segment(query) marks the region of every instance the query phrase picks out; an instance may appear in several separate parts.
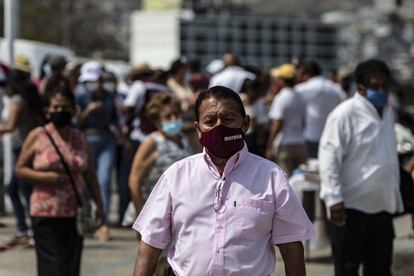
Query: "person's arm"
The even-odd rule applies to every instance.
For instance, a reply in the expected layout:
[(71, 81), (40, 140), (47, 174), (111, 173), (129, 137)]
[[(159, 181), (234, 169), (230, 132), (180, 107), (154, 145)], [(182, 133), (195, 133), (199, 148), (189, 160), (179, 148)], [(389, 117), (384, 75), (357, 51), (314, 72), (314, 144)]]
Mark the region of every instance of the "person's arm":
[(335, 114), (331, 114), (328, 118), (327, 122), (321, 137), (318, 156), (319, 156), (319, 168), (321, 179), (321, 189), (320, 196), (324, 201), (329, 211), (330, 219), (333, 223), (339, 226), (344, 225), (346, 221), (344, 199), (343, 200), (342, 190), (341, 175), (344, 153), (348, 152), (348, 148), (350, 143), (350, 135), (351, 131), (349, 126), (344, 119)]
[(18, 119), (21, 111), (21, 105), (17, 103), (13, 102), (12, 102), (10, 106), (10, 109), (7, 122), (3, 124), (0, 124), (0, 135), (11, 132), (16, 128)]
[(411, 174), (414, 169), (414, 154), (407, 163), (406, 161), (406, 164), (404, 165), (404, 169), (409, 173)]
[(141, 241), (140, 244), (136, 260), (135, 265), (133, 276), (143, 276), (154, 275), (158, 261), (159, 258), (162, 252), (162, 250), (150, 246), (145, 243), (146, 242)]
[(272, 157), (272, 152), (273, 142), (274, 140), (282, 129), (283, 127), (283, 122), (285, 114), (286, 104), (287, 106), (286, 98), (286, 94), (282, 93), (274, 98), (268, 115), (269, 117), (272, 121), (271, 127), (269, 133), (269, 137), (267, 142), (266, 151), (266, 158), (271, 159)]
[(273, 142), (283, 127), (283, 121), (281, 120), (273, 120), (271, 126), (267, 143), (266, 152), (266, 158), (271, 159), (272, 157)]
[(65, 174), (53, 171), (44, 171), (34, 170), (32, 166), (33, 159), (35, 152), (36, 148), (37, 136), (37, 131), (35, 130), (30, 133), (24, 142), (22, 149), (16, 164), (16, 176), (29, 182), (35, 184), (48, 184), (52, 185), (65, 182), (69, 179)]
[(289, 183), (286, 175), (280, 168), (276, 168), (272, 173), (271, 179), (274, 192), (274, 197), (275, 211), (273, 219), (272, 236), (272, 243), (278, 246), (285, 264), (286, 275), (305, 275), (304, 257), (303, 248), (301, 242), (313, 238), (316, 234), (316, 230), (310, 220), (297, 196)]
[(96, 219), (97, 227), (101, 226), (103, 222), (103, 205), (102, 200), (99, 183), (98, 182), (95, 170), (93, 166), (90, 151), (87, 152), (89, 152), (88, 161), (88, 167), (84, 173), (83, 172), (83, 176), (94, 201), (96, 206), (96, 211), (95, 215)]
[(284, 261), (285, 273), (286, 276), (305, 276), (306, 274), (305, 264), (304, 257), (304, 251), (302, 242), (292, 242), (278, 245), (283, 261)]
[(143, 181), (153, 167), (158, 156), (156, 144), (153, 139), (149, 138), (140, 146), (134, 158), (129, 179), (129, 187), (131, 192), (131, 196), (136, 210), (137, 214), (139, 213), (143, 206), (143, 200), (141, 194), (141, 186)]
[(83, 110), (81, 110), (78, 116), (79, 123), (82, 125), (87, 118), (94, 113), (102, 108), (103, 104), (101, 101), (93, 101)]

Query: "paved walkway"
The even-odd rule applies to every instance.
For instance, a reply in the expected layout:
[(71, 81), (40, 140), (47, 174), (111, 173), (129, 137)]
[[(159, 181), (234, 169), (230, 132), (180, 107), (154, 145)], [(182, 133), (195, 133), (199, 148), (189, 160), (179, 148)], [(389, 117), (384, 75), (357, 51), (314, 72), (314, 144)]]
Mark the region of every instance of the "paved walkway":
[[(113, 240), (103, 243), (93, 239), (87, 239), (85, 245), (82, 261), (82, 276), (102, 276), (131, 275), (136, 254), (137, 247), (137, 243), (134, 232), (129, 229), (112, 229)], [(408, 237), (411, 232), (409, 217), (403, 217), (395, 220), (397, 238), (394, 243), (395, 247), (394, 262), (393, 270), (395, 276), (409, 276), (414, 275), (414, 239)], [(36, 275), (35, 256), (33, 249), (13, 249), (5, 252), (0, 252), (0, 276), (21, 276)], [(311, 262), (307, 262), (307, 269), (308, 275), (323, 276), (328, 276), (333, 275), (333, 269), (330, 257), (330, 251), (328, 247), (323, 249), (311, 252)], [(0, 243), (2, 243), (12, 236), (14, 229), (12, 216), (0, 218), (0, 222), (5, 223), (6, 227), (0, 228)], [(276, 272), (272, 276), (284, 275), (282, 261), (278, 255)]]

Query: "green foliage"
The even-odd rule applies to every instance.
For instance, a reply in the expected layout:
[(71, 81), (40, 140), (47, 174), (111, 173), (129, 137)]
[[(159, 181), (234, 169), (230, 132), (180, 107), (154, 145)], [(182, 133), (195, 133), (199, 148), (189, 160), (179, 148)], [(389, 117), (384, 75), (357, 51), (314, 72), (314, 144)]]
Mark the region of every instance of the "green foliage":
[[(127, 58), (126, 53), (122, 47), (120, 42), (116, 40), (116, 33), (113, 28), (107, 28), (108, 25), (106, 21), (113, 16), (110, 10), (104, 10), (101, 1), (91, 0), (66, 0), (62, 1), (54, 0), (20, 0), (20, 38), (56, 44), (68, 47), (75, 51), (79, 56), (94, 56), (98, 55), (103, 58)], [(3, 37), (3, 1), (0, 1), (0, 29), (0, 33)]]

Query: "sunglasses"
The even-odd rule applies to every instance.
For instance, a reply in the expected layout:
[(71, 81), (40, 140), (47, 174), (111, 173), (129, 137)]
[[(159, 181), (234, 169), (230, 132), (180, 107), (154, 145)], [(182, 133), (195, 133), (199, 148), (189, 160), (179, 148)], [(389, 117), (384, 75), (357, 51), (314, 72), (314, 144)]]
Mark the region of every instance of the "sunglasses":
[(216, 187), (215, 196), (213, 201), (213, 205), (215, 212), (219, 212), (217, 211), (221, 208), (222, 202), (222, 192), (225, 181), (225, 179), (220, 179), (218, 184)]

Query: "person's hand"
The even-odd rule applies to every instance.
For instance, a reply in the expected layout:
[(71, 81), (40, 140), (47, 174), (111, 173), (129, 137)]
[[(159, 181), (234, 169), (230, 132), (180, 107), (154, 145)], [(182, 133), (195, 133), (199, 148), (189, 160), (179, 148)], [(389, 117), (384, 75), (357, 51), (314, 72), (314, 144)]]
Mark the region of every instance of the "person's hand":
[(67, 183), (69, 180), (68, 176), (64, 173), (61, 173), (53, 171), (46, 171), (48, 172), (44, 172), (44, 178), (43, 182), (46, 184), (55, 185), (53, 184)]
[(330, 207), (330, 213), (331, 215), (330, 219), (334, 225), (335, 224), (337, 226), (344, 226), (346, 222), (346, 216), (345, 207), (343, 202), (341, 202)]
[(94, 101), (90, 103), (87, 107), (88, 112), (92, 113), (97, 111), (102, 108), (103, 104), (101, 101)]
[(96, 228), (98, 228), (103, 225), (103, 210), (100, 208), (96, 208), (95, 213), (95, 218)]
[(119, 145), (123, 145), (128, 142), (128, 138), (127, 134), (124, 133), (120, 130), (117, 129), (113, 131), (113, 133)]
[(272, 147), (270, 147), (266, 149), (265, 156), (267, 159), (272, 160), (273, 155), (273, 151)]

